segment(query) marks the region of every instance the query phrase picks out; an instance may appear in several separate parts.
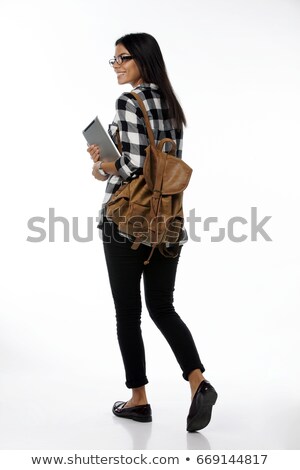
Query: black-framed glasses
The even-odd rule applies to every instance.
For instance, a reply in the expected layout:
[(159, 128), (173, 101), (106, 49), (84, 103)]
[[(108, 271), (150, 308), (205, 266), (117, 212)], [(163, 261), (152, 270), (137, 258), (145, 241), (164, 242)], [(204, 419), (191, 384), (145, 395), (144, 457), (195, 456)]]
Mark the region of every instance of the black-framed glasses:
[(116, 57), (113, 57), (115, 58), (109, 60), (109, 63), (112, 67), (117, 61), (117, 64), (121, 65), (124, 61), (131, 60), (133, 57), (129, 55), (120, 55)]

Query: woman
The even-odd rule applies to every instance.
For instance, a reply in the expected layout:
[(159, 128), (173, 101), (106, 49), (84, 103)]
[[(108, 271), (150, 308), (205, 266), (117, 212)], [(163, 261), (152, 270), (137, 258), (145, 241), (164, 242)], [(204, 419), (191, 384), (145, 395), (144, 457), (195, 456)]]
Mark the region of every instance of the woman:
[[(143, 275), (146, 304), (149, 314), (168, 342), (182, 370), (183, 378), (190, 383), (192, 401), (187, 418), (187, 431), (194, 431), (204, 428), (210, 422), (212, 407), (217, 398), (217, 393), (210, 383), (203, 377), (204, 367), (200, 359), (190, 331), (176, 312), (173, 305), (173, 295), (177, 266), (182, 246), (187, 237), (180, 242), (179, 255), (175, 258), (166, 258), (158, 250), (154, 251), (150, 264), (145, 266), (144, 261), (152, 248), (143, 243), (136, 251), (131, 249), (132, 240), (118, 232), (117, 226), (105, 217), (106, 203), (124, 180), (128, 181), (140, 174), (145, 158), (145, 149), (149, 144), (142, 113), (135, 98), (129, 93), (123, 93), (116, 102), (116, 116), (108, 131), (117, 145), (117, 130), (122, 144), (122, 156), (114, 162), (101, 162), (101, 149), (95, 145), (89, 146), (88, 150), (94, 162), (92, 174), (96, 179), (107, 182), (106, 190), (98, 227), (102, 230), (102, 237), (109, 278), (116, 311), (117, 335), (126, 374), (126, 386), (133, 391), (129, 401), (116, 401), (113, 406), (113, 412), (116, 416), (143, 422), (152, 421), (152, 411), (147, 399), (145, 386), (148, 382), (146, 374), (145, 354), (141, 330), (141, 307), (140, 282)], [(151, 35), (143, 33), (125, 35), (115, 42), (115, 58), (109, 61), (113, 68), (119, 84), (130, 84), (143, 101), (150, 119), (156, 142), (166, 137), (174, 140), (177, 145), (177, 157), (181, 158), (182, 148), (183, 127), (186, 123), (184, 114), (170, 83), (160, 48), (157, 42)]]

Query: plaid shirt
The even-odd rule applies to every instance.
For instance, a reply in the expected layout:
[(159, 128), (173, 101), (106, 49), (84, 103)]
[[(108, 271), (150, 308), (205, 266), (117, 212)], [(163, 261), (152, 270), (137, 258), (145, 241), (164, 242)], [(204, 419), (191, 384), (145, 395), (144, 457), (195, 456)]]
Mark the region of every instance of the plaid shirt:
[[(116, 114), (113, 121), (109, 126), (108, 132), (117, 146), (117, 129), (122, 145), (122, 155), (116, 160), (115, 165), (120, 175), (112, 175), (108, 178), (104, 197), (97, 228), (102, 229), (106, 205), (113, 193), (119, 188), (123, 181), (133, 179), (143, 166), (145, 158), (145, 150), (149, 144), (146, 127), (144, 120), (142, 111), (134, 97), (129, 93), (124, 92), (116, 101)], [(177, 146), (177, 157), (182, 158), (183, 130), (177, 130), (173, 128), (172, 122), (168, 117), (168, 111), (166, 106), (161, 98), (159, 89), (157, 85), (152, 83), (143, 83), (132, 90), (140, 96), (144, 104), (149, 117), (151, 127), (153, 131), (156, 144), (164, 138), (170, 138), (176, 142)], [(167, 143), (164, 151), (169, 152), (171, 144)], [(187, 240), (186, 231), (185, 235), (181, 243)]]

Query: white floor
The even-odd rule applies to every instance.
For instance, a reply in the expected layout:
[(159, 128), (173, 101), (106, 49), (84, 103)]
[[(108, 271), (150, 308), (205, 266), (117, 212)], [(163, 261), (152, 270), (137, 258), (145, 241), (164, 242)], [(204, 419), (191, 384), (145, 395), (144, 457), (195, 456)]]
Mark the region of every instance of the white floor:
[(148, 397), (153, 413), (153, 423), (139, 423), (115, 417), (111, 412), (112, 403), (117, 400), (128, 399), (129, 394), (124, 386), (110, 383), (110, 388), (105, 388), (100, 377), (75, 374), (73, 372), (62, 375), (53, 374), (7, 374), (2, 382), (0, 435), (1, 449), (128, 449), (259, 449), (300, 449), (300, 418), (298, 397), (291, 392), (291, 387), (286, 383), (281, 384), (276, 388), (253, 380), (251, 387), (247, 384), (243, 386), (233, 379), (222, 383), (214, 383), (219, 393), (219, 398), (214, 408), (213, 417), (209, 426), (201, 432), (187, 434), (185, 427), (189, 403), (189, 387), (183, 380), (176, 382), (165, 384), (160, 380), (148, 386)]
[[(249, 283), (242, 270), (233, 278), (233, 287), (224, 286), (219, 279), (217, 295), (213, 296), (215, 274), (208, 275), (199, 299), (194, 294), (195, 305), (187, 302), (182, 281), (177, 284), (176, 307), (191, 331), (206, 369), (205, 376), (215, 387), (219, 395), (210, 425), (199, 433), (186, 433), (186, 419), (190, 404), (189, 384), (182, 378), (180, 368), (169, 346), (144, 309), (142, 327), (146, 353), (148, 383), (147, 394), (153, 413), (153, 422), (143, 424), (115, 417), (111, 411), (114, 401), (130, 399), (130, 392), (125, 386), (124, 370), (116, 336), (116, 328), (112, 301), (109, 295), (99, 301), (91, 285), (92, 294), (89, 299), (86, 289), (81, 288), (84, 271), (76, 282), (65, 285), (65, 292), (52, 292), (55, 278), (47, 289), (30, 291), (30, 287), (20, 285), (17, 297), (8, 291), (1, 316), (0, 337), (0, 449), (117, 449), (178, 449), (246, 450), (250, 449), (277, 450), (300, 449), (299, 309), (297, 276), (289, 277), (284, 285), (285, 272), (280, 265), (273, 271), (260, 289), (259, 274)], [(221, 259), (219, 263), (220, 278), (225, 279), (227, 267)], [(180, 276), (188, 272), (183, 258)], [(108, 291), (103, 279), (102, 289)], [(276, 278), (278, 269), (281, 274)], [(266, 276), (261, 267), (262, 276)]]

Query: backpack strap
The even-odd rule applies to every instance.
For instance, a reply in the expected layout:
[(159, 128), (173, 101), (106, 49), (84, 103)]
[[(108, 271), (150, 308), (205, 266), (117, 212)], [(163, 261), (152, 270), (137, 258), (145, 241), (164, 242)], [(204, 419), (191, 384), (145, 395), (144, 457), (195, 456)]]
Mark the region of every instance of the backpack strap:
[(148, 137), (150, 142), (151, 146), (155, 147), (155, 140), (152, 128), (151, 127), (148, 115), (143, 102), (141, 98), (136, 93), (132, 92), (129, 93), (134, 96), (138, 103), (143, 113), (144, 118), (147, 130)]
[[(166, 164), (166, 154), (157, 160), (158, 167), (156, 169), (156, 176), (154, 184), (153, 193), (153, 197), (151, 210), (154, 222), (155, 223), (159, 223), (156, 219), (159, 209), (161, 203), (162, 191), (162, 185), (164, 172)], [(131, 93), (137, 101), (140, 108), (142, 110), (144, 119), (146, 126), (148, 137), (150, 144), (155, 155), (157, 155), (156, 150), (155, 138), (146, 109), (142, 100), (136, 93), (132, 92)], [(152, 243), (152, 248), (147, 260), (144, 261), (144, 265), (148, 265), (155, 249), (158, 245), (156, 241), (156, 243)], [(159, 150), (161, 150), (163, 145), (159, 145)], [(174, 143), (172, 140), (173, 145), (174, 147)]]
[[(142, 100), (136, 93), (133, 92), (129, 93), (134, 96), (138, 103), (143, 113), (144, 118), (146, 126), (148, 136), (150, 144), (154, 147), (155, 147), (155, 140), (152, 128), (151, 127), (148, 115)], [(119, 151), (122, 155), (122, 144), (120, 139), (119, 130), (117, 129), (116, 135), (117, 145)], [(169, 139), (164, 139), (166, 140), (170, 140), (173, 144), (174, 146), (174, 142)]]
[[(142, 100), (138, 94), (131, 92), (130, 94), (135, 97), (143, 113), (144, 118), (147, 130), (148, 137), (152, 148), (156, 155), (156, 147), (154, 134), (150, 124), (150, 121), (146, 109)], [(154, 198), (157, 199), (161, 196), (162, 183), (164, 171), (166, 164), (166, 155), (164, 155), (164, 158), (158, 158), (158, 167), (156, 171), (157, 177), (155, 182), (155, 186), (153, 189), (154, 194)], [(172, 142), (172, 150), (174, 150), (175, 143), (170, 139), (163, 139), (163, 142), (158, 144), (158, 149), (161, 150), (166, 140)]]

